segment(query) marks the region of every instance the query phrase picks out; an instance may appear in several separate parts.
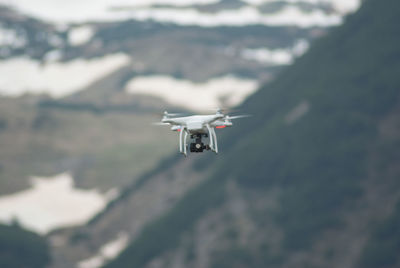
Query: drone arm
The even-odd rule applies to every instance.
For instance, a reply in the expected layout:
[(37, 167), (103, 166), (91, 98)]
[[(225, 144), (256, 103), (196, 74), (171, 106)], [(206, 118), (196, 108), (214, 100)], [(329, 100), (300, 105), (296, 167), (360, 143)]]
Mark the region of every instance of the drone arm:
[(224, 117), (221, 115), (215, 115), (214, 117), (210, 119), (205, 123), (210, 124), (211, 124), (218, 120), (223, 120)]

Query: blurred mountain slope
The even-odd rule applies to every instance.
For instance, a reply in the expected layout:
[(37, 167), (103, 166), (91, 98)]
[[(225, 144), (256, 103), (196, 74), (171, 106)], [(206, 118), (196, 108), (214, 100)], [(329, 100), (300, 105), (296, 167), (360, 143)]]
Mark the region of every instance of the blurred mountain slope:
[(24, 230), (17, 225), (8, 226), (0, 225), (0, 263), (1, 267), (23, 267), (36, 268), (45, 267), (50, 261), (49, 249), (45, 239), (34, 233)]
[[(108, 73), (86, 85), (75, 89), (86, 92), (59, 102), (64, 103), (88, 103), (135, 104), (142, 103), (141, 98), (136, 95), (132, 97), (125, 92), (127, 83), (137, 76), (166, 75), (179, 79), (185, 79), (195, 82), (204, 82), (214, 78), (230, 74), (242, 78), (251, 78), (261, 81), (267, 81), (285, 65), (290, 64), (292, 58), (302, 53), (304, 49), (295, 49), (298, 43), (304, 44), (325, 33), (330, 24), (323, 25), (330, 15), (337, 17), (339, 24), (343, 15), (333, 2), (300, 5), (283, 1), (254, 5), (241, 1), (229, 1), (217, 1), (210, 5), (199, 5), (188, 3), (184, 9), (165, 2), (165, 7), (148, 5), (149, 12), (174, 12), (176, 18), (184, 17), (189, 7), (195, 10), (205, 9), (203, 16), (207, 16), (213, 13), (240, 12), (237, 8), (230, 9), (230, 5), (244, 5), (252, 9), (264, 9), (263, 16), (274, 16), (287, 9), (297, 10), (304, 20), (316, 20), (311, 13), (315, 11), (323, 17), (316, 19), (322, 23), (303, 28), (299, 23), (289, 24), (266, 25), (254, 23), (231, 25), (218, 24), (213, 27), (205, 27), (160, 21), (156, 19), (135, 19), (115, 16), (115, 20), (85, 21), (57, 24), (50, 21), (44, 22), (37, 12), (42, 14), (54, 8), (54, 4), (37, 3), (49, 9), (38, 10), (35, 4), (9, 3), (10, 7), (0, 6), (0, 65), (5, 75), (0, 82), (0, 91), (8, 92), (17, 89), (18, 91), (57, 92), (61, 86), (46, 81), (54, 79), (45, 75), (51, 72), (59, 78), (61, 84), (73, 84), (70, 78), (73, 65), (79, 63), (89, 65), (89, 61), (100, 60), (117, 53), (129, 59), (129, 65), (115, 70), (115, 74)], [(86, 0), (83, 7), (93, 6), (93, 9), (83, 9), (71, 15), (68, 8), (76, 8), (74, 3), (65, 4), (67, 18), (85, 12), (99, 12), (99, 5)], [(107, 84), (109, 79), (115, 82), (111, 88), (101, 89), (104, 95), (90, 89), (93, 84), (98, 85), (103, 82)], [(119, 8), (124, 12), (139, 12), (146, 7), (135, 7), (135, 2), (132, 7), (114, 8), (117, 16)], [(88, 67), (86, 75), (83, 71), (76, 79), (98, 71)], [(21, 69), (20, 80), (16, 81), (15, 72), (10, 72), (15, 68)], [(64, 13), (57, 6), (56, 14)], [(240, 15), (231, 17), (233, 20), (240, 19)], [(275, 60), (283, 55), (284, 59)], [(285, 19), (285, 15), (276, 15)], [(39, 17), (32, 18), (32, 13)], [(64, 72), (57, 72), (61, 68)], [(112, 9), (106, 11), (113, 13)], [(20, 64), (16, 66), (18, 59)]]
[[(51, 176), (58, 172), (70, 171), (74, 175), (78, 187), (98, 187), (104, 190), (124, 185), (156, 163), (172, 149), (176, 141), (173, 135), (168, 135), (169, 144), (160, 140), (159, 135), (148, 123), (159, 119), (153, 112), (175, 107), (160, 98), (126, 93), (128, 81), (136, 77), (162, 75), (199, 82), (226, 75), (234, 75), (265, 81), (283, 67), (246, 59), (241, 56), (242, 50), (267, 46), (271, 49), (291, 48), (298, 39), (310, 40), (326, 31), (326, 27), (313, 27), (309, 29), (294, 27), (265, 27), (260, 24), (240, 27), (218, 27), (208, 28), (132, 20), (105, 22), (84, 22), (76, 24), (53, 24), (20, 12), (19, 10), (0, 5), (0, 69), (2, 74), (0, 78), (0, 143), (2, 147), (0, 154), (0, 194), (8, 194), (29, 187), (29, 176), (38, 175)], [(103, 60), (116, 54), (123, 58), (123, 64), (98, 74), (97, 66), (108, 65)], [(73, 88), (68, 96), (56, 93)]]
[[(400, 196), (398, 179), (400, 172), (399, 167), (400, 125), (399, 106), (400, 36), (398, 27), (400, 4), (394, 0), (384, 2), (367, 0), (358, 13), (349, 17), (346, 24), (315, 43), (311, 51), (286, 70), (273, 82), (248, 99), (241, 108), (255, 116), (239, 123), (221, 138), (223, 151), (216, 164), (218, 170), (212, 177), (190, 192), (166, 215), (146, 227), (141, 234), (120, 256), (105, 267), (339, 267), (362, 267), (367, 262), (372, 267), (382, 267), (380, 261), (386, 260), (385, 267), (397, 267), (400, 259), (393, 253), (389, 259), (382, 259), (384, 252), (373, 246), (384, 239), (386, 251), (397, 252), (398, 236), (389, 236), (398, 232), (398, 225), (389, 223), (397, 220), (395, 208)], [(197, 168), (206, 168), (210, 161), (204, 160)], [(379, 231), (375, 228), (385, 228), (387, 233)]]
[[(157, 129), (149, 123), (158, 120), (158, 116), (132, 111), (113, 110), (104, 112), (97, 110), (81, 109), (74, 107), (67, 109), (58, 109), (38, 106), (38, 101), (29, 97), (18, 99), (0, 98), (0, 120), (3, 124), (0, 128), (0, 143), (2, 147), (0, 154), (0, 194), (5, 194), (29, 187), (29, 177), (34, 175), (41, 176), (50, 176), (64, 172), (71, 172), (78, 187), (89, 188), (96, 188), (106, 191), (112, 188), (118, 188), (128, 184), (147, 169), (151, 169), (162, 157), (170, 154), (175, 148), (175, 137), (171, 136), (167, 137), (163, 140), (159, 140), (160, 131), (168, 134), (168, 129)], [(166, 145), (165, 140), (170, 140)]]

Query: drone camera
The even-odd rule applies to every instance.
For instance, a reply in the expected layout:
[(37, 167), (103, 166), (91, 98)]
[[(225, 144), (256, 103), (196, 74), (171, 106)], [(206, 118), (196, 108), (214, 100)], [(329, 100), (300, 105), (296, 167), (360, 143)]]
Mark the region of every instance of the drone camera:
[(190, 136), (192, 137), (190, 138), (195, 139), (190, 145), (190, 152), (192, 152), (199, 153), (205, 151), (203, 150), (208, 150), (208, 145), (205, 145), (202, 141), (202, 136), (206, 136), (203, 134), (194, 134)]
[(195, 153), (203, 152), (204, 149), (207, 149), (207, 146), (203, 144), (205, 143), (199, 142), (201, 143), (195, 142), (197, 143), (191, 143), (190, 146), (190, 152), (197, 152)]

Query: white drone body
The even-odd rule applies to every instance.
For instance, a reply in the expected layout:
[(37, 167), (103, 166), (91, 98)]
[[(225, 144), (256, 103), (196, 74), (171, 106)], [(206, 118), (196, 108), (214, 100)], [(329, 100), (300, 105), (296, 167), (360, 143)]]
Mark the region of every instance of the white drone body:
[[(164, 115), (161, 121), (156, 125), (172, 125), (171, 130), (180, 132), (179, 137), (179, 151), (186, 156), (188, 147), (187, 140), (188, 134), (193, 141), (190, 144), (190, 152), (194, 152), (198, 153), (204, 150), (210, 150), (218, 154), (217, 136), (216, 135), (215, 128), (223, 128), (232, 126), (231, 120), (248, 116), (247, 115), (231, 116), (223, 114), (219, 109), (214, 115), (196, 115), (180, 117), (172, 117), (178, 114), (168, 114), (168, 112), (164, 112)], [(202, 136), (209, 137), (209, 144), (205, 146), (202, 142)]]

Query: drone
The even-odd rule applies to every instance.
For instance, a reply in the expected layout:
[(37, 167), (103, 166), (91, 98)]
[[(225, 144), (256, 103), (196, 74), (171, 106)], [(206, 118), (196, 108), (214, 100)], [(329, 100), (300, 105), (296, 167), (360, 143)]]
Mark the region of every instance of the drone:
[[(153, 124), (158, 125), (166, 125), (171, 126), (171, 130), (179, 132), (179, 151), (186, 156), (188, 147), (187, 138), (190, 134), (191, 143), (189, 148), (191, 153), (200, 153), (206, 150), (210, 150), (218, 154), (218, 144), (215, 129), (221, 129), (232, 126), (232, 120), (250, 116), (248, 115), (240, 115), (232, 116), (224, 114), (221, 109), (218, 109), (215, 114), (209, 115), (195, 115), (178, 117), (182, 114), (172, 114), (165, 111), (160, 123), (158, 122)], [(209, 144), (204, 144), (202, 141), (203, 136), (205, 138), (209, 138)]]

